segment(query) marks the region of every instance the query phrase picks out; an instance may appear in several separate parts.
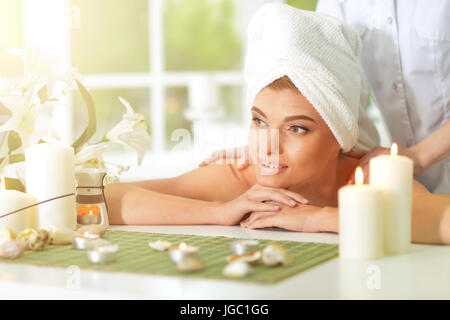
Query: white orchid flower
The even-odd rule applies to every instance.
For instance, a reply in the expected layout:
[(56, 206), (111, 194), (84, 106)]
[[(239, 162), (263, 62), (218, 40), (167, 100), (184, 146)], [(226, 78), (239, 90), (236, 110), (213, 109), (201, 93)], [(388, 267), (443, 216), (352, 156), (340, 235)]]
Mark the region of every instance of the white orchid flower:
[(47, 136), (51, 132), (53, 127), (52, 123), (53, 105), (49, 104), (41, 104), (38, 96), (37, 95), (37, 87), (33, 86), (26, 91), (24, 95), (12, 95), (1, 98), (0, 101), (5, 107), (11, 111), (11, 116), (4, 124), (0, 126), (0, 132), (13, 130), (17, 132), (21, 138), (24, 149), (26, 149), (30, 146), (37, 144), (41, 138)]
[(47, 85), (47, 96), (52, 99), (63, 93), (65, 88), (68, 87), (72, 88), (74, 85), (74, 81), (78, 76), (76, 69), (68, 68), (64, 68), (62, 65), (62, 60), (58, 57), (44, 53), (35, 48), (26, 50), (20, 49), (7, 49), (8, 52), (21, 58), (24, 66), (24, 72), (22, 81), (20, 85), (22, 88), (26, 89), (34, 85)]
[(99, 159), (102, 155), (105, 150), (106, 150), (107, 146), (105, 143), (97, 143), (99, 144), (87, 145), (85, 146), (79, 150), (75, 156), (75, 163), (76, 165), (80, 165), (93, 159)]
[(146, 123), (143, 115), (139, 113), (135, 113), (132, 107), (126, 100), (121, 97), (119, 97), (120, 102), (125, 106), (126, 110), (121, 121), (116, 126), (110, 130), (106, 136), (108, 140), (121, 144), (127, 145), (136, 150), (138, 157), (138, 164), (141, 165), (146, 150), (150, 143), (150, 138), (147, 129)]
[(104, 183), (105, 185), (110, 184), (112, 184), (120, 182), (120, 178), (118, 176), (111, 174), (107, 174), (105, 178), (104, 179)]

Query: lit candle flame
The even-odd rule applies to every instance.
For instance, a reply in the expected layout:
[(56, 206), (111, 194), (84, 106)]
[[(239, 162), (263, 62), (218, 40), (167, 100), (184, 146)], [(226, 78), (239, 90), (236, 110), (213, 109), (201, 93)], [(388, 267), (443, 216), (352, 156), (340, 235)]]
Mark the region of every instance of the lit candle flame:
[(397, 143), (393, 143), (391, 147), (391, 155), (393, 156), (397, 156), (398, 154), (398, 147)]
[(363, 183), (363, 171), (361, 167), (357, 167), (355, 174), (355, 181), (356, 185), (362, 185)]
[(89, 216), (92, 216), (93, 215), (93, 211), (91, 209), (89, 212)]
[(179, 249), (182, 250), (186, 250), (187, 246), (186, 243), (182, 242), (181, 244), (180, 242)]

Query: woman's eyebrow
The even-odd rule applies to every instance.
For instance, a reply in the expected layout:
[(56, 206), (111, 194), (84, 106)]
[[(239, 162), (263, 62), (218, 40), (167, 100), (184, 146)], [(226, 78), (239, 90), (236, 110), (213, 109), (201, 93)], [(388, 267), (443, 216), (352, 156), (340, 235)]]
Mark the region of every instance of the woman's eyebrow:
[(264, 117), (267, 118), (267, 117), (264, 112), (257, 108), (258, 107), (253, 106), (251, 109), (251, 111), (252, 111), (256, 112), (260, 114)]
[[(296, 115), (294, 116), (289, 116), (284, 118), (284, 122), (286, 122), (301, 119), (310, 121), (314, 123), (316, 122), (315, 120), (305, 115)], [(266, 114), (255, 106), (254, 106), (250, 109), (253, 111), (260, 114), (265, 118), (267, 118)]]
[(287, 122), (289, 121), (301, 119), (311, 121), (315, 123), (316, 121), (313, 119), (305, 115), (294, 115), (296, 116), (291, 116), (284, 118), (284, 121)]

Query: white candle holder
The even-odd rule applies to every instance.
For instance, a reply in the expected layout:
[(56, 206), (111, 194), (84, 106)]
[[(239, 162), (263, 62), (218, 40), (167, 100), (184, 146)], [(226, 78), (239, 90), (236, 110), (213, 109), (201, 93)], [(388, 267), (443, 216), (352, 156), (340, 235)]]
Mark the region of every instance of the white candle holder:
[(96, 264), (105, 264), (113, 262), (116, 260), (118, 250), (118, 246), (110, 244), (110, 245), (99, 246), (86, 250), (87, 257), (90, 262)]
[(169, 248), (168, 253), (169, 251), (169, 257), (170, 257), (172, 261), (177, 262), (181, 260), (183, 258), (190, 257), (195, 258), (199, 250), (199, 248), (197, 247), (188, 245), (183, 242), (178, 246), (176, 246)]
[(100, 236), (96, 234), (92, 234), (84, 233), (86, 234), (78, 235), (74, 236), (72, 240), (72, 248), (78, 250), (86, 250), (87, 247), (89, 242), (95, 240), (100, 239)]
[(99, 215), (78, 215), (77, 220), (78, 224), (84, 225), (93, 224), (99, 224), (105, 226), (109, 225), (106, 202), (105, 201), (103, 180), (107, 173), (105, 170), (92, 168), (86, 169), (76, 169), (75, 175), (77, 184), (76, 191), (77, 214), (79, 214), (80, 209), (83, 207), (90, 206), (97, 207), (100, 212)]
[(101, 216), (78, 216), (77, 219), (78, 224), (85, 225), (96, 224), (100, 224), (101, 222)]
[(256, 251), (260, 243), (256, 240), (236, 240), (231, 243), (230, 246), (232, 252), (237, 255), (242, 255), (248, 252), (252, 252)]

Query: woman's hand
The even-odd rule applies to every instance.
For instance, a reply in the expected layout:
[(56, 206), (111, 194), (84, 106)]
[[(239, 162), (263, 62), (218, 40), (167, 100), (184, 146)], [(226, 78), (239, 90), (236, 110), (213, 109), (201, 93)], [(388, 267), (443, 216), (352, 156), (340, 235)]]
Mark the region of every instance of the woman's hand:
[(243, 147), (237, 147), (229, 149), (214, 152), (207, 158), (199, 164), (199, 167), (207, 166), (207, 165), (221, 161), (228, 164), (236, 164), (237, 169), (244, 169), (250, 164), (248, 145)]
[(253, 229), (273, 227), (276, 227), (298, 232), (338, 232), (338, 219), (337, 208), (333, 208), (327, 207), (323, 208), (310, 205), (299, 205), (294, 208), (283, 206), (278, 212), (253, 212), (248, 218), (241, 222), (241, 226), (246, 228)]
[[(377, 156), (386, 154), (390, 154), (390, 148), (376, 147), (370, 151), (366, 151), (360, 150), (352, 151), (346, 154), (348, 156), (359, 160), (358, 166), (359, 166), (363, 169), (364, 177), (364, 181), (369, 182), (369, 165), (370, 159)], [(399, 149), (399, 154), (408, 157), (412, 159), (414, 163), (414, 176), (420, 176), (426, 169), (422, 166), (416, 151), (413, 146), (412, 148)], [(348, 184), (354, 184), (354, 174), (349, 178)]]
[(234, 225), (239, 224), (246, 215), (253, 212), (270, 212), (272, 213), (280, 210), (282, 205), (292, 208), (296, 207), (299, 203), (305, 205), (309, 203), (308, 200), (299, 194), (285, 189), (272, 188), (266, 187), (256, 184), (243, 194), (237, 198), (230, 201), (223, 202), (216, 205), (215, 209), (216, 218), (219, 224), (226, 225)]

